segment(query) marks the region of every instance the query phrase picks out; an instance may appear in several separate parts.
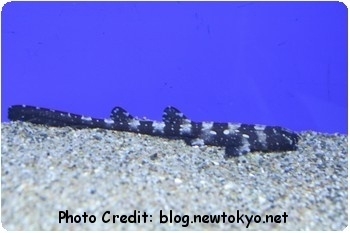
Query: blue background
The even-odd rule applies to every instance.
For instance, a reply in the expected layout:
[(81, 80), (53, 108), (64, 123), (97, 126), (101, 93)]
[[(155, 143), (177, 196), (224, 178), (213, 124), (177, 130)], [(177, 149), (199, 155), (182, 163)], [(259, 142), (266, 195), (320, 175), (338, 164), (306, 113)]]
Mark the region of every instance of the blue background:
[(2, 8), (2, 121), (7, 121), (7, 110), (10, 105), (23, 104), (45, 107), (103, 118), (108, 117), (113, 106), (121, 106), (134, 115), (160, 121), (164, 107), (170, 105), (180, 108), (190, 119), (198, 121), (241, 122), (283, 126), (296, 131), (311, 130), (331, 133), (336, 132), (347, 133), (347, 10), (345, 4), (334, 2), (272, 2), (252, 3), (242, 2), (198, 3), (190, 2), (114, 3), (110, 2), (98, 3), (52, 3), (9, 2)]

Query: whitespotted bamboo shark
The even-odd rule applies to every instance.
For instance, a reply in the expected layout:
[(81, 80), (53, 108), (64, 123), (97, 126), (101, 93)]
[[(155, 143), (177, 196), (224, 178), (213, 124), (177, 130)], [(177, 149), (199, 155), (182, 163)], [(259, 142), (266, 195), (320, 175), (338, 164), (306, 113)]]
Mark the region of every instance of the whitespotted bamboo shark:
[(8, 115), (9, 119), (13, 121), (17, 120), (50, 126), (59, 127), (69, 126), (75, 128), (98, 128), (121, 131), (125, 131), (156, 136), (168, 138), (183, 139), (188, 145), (205, 145), (225, 147), (225, 157), (237, 156), (256, 151), (268, 152), (296, 150), (299, 137), (296, 133), (278, 126), (253, 125), (247, 124), (204, 122), (195, 122), (190, 120), (182, 113), (174, 107), (166, 107), (163, 113), (163, 121), (160, 122), (135, 118), (122, 108), (118, 106), (114, 108), (109, 119), (98, 119), (76, 114), (43, 108), (23, 105), (15, 105), (9, 108)]

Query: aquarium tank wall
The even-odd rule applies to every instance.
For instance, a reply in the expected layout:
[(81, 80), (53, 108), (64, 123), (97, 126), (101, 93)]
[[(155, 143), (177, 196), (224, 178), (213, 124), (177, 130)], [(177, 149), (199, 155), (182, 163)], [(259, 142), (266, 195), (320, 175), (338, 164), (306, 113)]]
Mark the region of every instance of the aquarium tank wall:
[(160, 121), (165, 106), (175, 106), (195, 121), (236, 122), (255, 124), (278, 125), (297, 131), (311, 130), (327, 133), (347, 133), (347, 8), (343, 3), (335, 2), (87, 2), (8, 2), (2, 10), (2, 122), (8, 122), (7, 111), (11, 105), (24, 104), (50, 108), (101, 118), (108, 118), (113, 107), (121, 106), (134, 115)]

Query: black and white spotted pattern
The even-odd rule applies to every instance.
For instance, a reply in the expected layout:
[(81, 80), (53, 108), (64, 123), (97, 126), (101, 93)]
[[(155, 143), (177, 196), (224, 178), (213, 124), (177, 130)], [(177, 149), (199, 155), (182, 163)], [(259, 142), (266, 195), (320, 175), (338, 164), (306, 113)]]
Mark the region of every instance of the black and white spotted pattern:
[(225, 147), (226, 157), (236, 156), (256, 151), (270, 152), (275, 151), (283, 151), (296, 150), (299, 137), (296, 133), (281, 127), (273, 126), (210, 122), (195, 122), (190, 120), (181, 112), (173, 107), (166, 107), (163, 113), (163, 121), (159, 122), (150, 120), (142, 120), (132, 116), (127, 111), (120, 107), (116, 107), (112, 110), (110, 118), (106, 119), (98, 119), (86, 116), (44, 108), (22, 105), (16, 105), (9, 108), (9, 119), (13, 121), (19, 120), (39, 124), (58, 127), (70, 126), (76, 128), (98, 128), (139, 133), (162, 137), (184, 139), (187, 144), (194, 145), (208, 145)]

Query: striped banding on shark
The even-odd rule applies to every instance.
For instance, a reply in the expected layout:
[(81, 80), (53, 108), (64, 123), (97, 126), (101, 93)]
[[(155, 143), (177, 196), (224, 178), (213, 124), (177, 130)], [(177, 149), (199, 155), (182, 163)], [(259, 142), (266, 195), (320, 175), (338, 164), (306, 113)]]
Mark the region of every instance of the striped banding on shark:
[(121, 107), (116, 107), (112, 110), (110, 118), (106, 119), (99, 119), (71, 113), (44, 108), (22, 105), (14, 105), (9, 108), (8, 112), (8, 116), (11, 121), (16, 121), (16, 120), (57, 127), (62, 127), (69, 126), (75, 128), (99, 128), (111, 130), (124, 131), (145, 134), (167, 138), (182, 139), (189, 145), (205, 145), (225, 147), (225, 153), (226, 157), (237, 156), (256, 151), (268, 152), (296, 150), (299, 137), (296, 133), (284, 128), (275, 126), (227, 123), (205, 122), (195, 122), (190, 120), (181, 112), (173, 107), (166, 107), (163, 113), (163, 121), (142, 120), (134, 117)]

